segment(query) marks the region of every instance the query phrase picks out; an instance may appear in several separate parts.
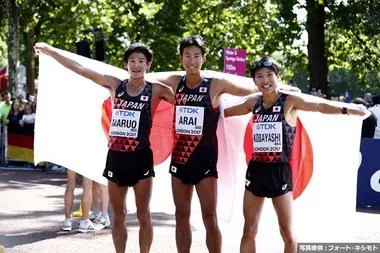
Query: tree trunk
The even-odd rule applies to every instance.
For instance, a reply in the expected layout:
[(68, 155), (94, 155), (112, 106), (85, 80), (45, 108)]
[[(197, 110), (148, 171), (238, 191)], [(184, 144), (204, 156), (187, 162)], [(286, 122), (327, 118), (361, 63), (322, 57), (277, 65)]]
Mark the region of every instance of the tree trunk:
[(31, 29), (23, 33), (24, 37), (26, 52), (26, 71), (27, 87), (27, 91), (28, 93), (33, 95), (35, 90), (34, 83), (35, 76), (34, 73), (34, 68), (35, 64), (34, 57), (34, 48), (33, 50), (34, 42), (34, 29)]
[(330, 94), (330, 89), (328, 81), (328, 66), (325, 48), (325, 36), (324, 32), (325, 18), (324, 4), (319, 4), (317, 0), (307, 0), (307, 20), (306, 29), (308, 33), (308, 67), (310, 82), (309, 80), (310, 91), (312, 88), (321, 89), (322, 92), (329, 96)]
[(16, 4), (16, 0), (7, 0), (6, 3), (8, 18), (9, 35), (8, 48), (8, 85), (7, 90), (11, 92), (13, 96), (18, 93), (19, 78), (20, 69), (19, 54), (19, 44), (18, 21), (18, 8)]

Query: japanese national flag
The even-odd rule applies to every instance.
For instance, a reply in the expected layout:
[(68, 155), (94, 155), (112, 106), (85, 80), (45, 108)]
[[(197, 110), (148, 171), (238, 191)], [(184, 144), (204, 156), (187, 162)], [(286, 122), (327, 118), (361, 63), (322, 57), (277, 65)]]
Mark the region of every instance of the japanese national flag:
[(206, 93), (207, 91), (207, 87), (200, 87), (200, 90), (199, 91), (203, 93)]
[(141, 96), (141, 101), (148, 101), (148, 96)]
[(175, 173), (177, 172), (177, 167), (173, 166), (171, 166), (171, 171)]
[(280, 112), (281, 110), (281, 106), (274, 106), (273, 108), (273, 112)]

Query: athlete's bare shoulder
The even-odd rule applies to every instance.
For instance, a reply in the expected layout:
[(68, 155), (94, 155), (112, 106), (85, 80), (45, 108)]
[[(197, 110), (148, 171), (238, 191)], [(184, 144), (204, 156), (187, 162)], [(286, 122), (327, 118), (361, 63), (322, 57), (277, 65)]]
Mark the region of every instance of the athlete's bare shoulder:
[(247, 103), (249, 103), (249, 105), (252, 105), (252, 109), (254, 107), (259, 100), (260, 98), (261, 93), (254, 93), (246, 96), (247, 98)]
[(146, 76), (146, 80), (148, 81), (161, 83), (171, 87), (174, 89), (176, 88), (179, 82), (184, 74), (184, 72), (179, 71), (176, 71), (172, 72), (164, 72), (148, 73)]
[(175, 94), (173, 88), (170, 86), (165, 84), (158, 81), (152, 83), (152, 90), (153, 94), (151, 94), (155, 97), (163, 99), (170, 103), (174, 104), (175, 102)]
[(112, 75), (106, 75), (108, 74), (104, 75), (106, 82), (106, 84), (104, 85), (106, 88), (110, 88), (116, 90), (122, 81), (120, 78)]
[(153, 92), (162, 93), (162, 92), (166, 92), (172, 90), (173, 90), (172, 87), (166, 84), (159, 81), (156, 81), (151, 83), (152, 85)]

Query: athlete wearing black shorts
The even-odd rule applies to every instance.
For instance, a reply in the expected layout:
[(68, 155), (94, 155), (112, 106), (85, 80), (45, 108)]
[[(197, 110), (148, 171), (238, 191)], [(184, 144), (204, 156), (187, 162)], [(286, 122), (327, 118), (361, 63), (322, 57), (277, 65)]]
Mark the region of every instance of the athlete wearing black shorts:
[(292, 191), (292, 175), (291, 168), (289, 164), (296, 127), (290, 126), (286, 121), (284, 115), (284, 110), (286, 94), (281, 94), (277, 101), (270, 107), (265, 109), (263, 105), (263, 100), (261, 96), (253, 108), (253, 154), (246, 173), (246, 189), (259, 197), (263, 197), (274, 198)]
[(197, 185), (202, 179), (210, 177), (218, 177), (217, 167), (218, 151), (218, 143), (216, 134), (219, 112), (212, 107), (210, 96), (210, 89), (212, 78), (205, 78), (197, 88), (193, 89), (189, 88), (186, 84), (186, 78), (183, 76), (176, 90), (176, 100), (174, 124), (175, 138), (175, 144), (169, 171), (171, 175), (181, 180), (183, 184), (188, 184)]
[(149, 137), (152, 123), (151, 116), (152, 83), (147, 82), (145, 87), (139, 96), (131, 96), (126, 93), (126, 86), (129, 80), (124, 80), (116, 90), (115, 95), (115, 101), (112, 112), (112, 120), (110, 126), (110, 131), (108, 145), (109, 149), (107, 157), (106, 167), (103, 173), (104, 177), (120, 186), (133, 186), (143, 179), (155, 176), (153, 165), (153, 154), (150, 146)]

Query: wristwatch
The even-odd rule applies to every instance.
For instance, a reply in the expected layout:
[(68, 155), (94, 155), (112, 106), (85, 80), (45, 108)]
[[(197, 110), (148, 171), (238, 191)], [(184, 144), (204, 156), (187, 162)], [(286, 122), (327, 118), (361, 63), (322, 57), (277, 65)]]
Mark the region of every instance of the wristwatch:
[(341, 111), (343, 115), (344, 114), (348, 114), (347, 109), (346, 107), (342, 107)]

